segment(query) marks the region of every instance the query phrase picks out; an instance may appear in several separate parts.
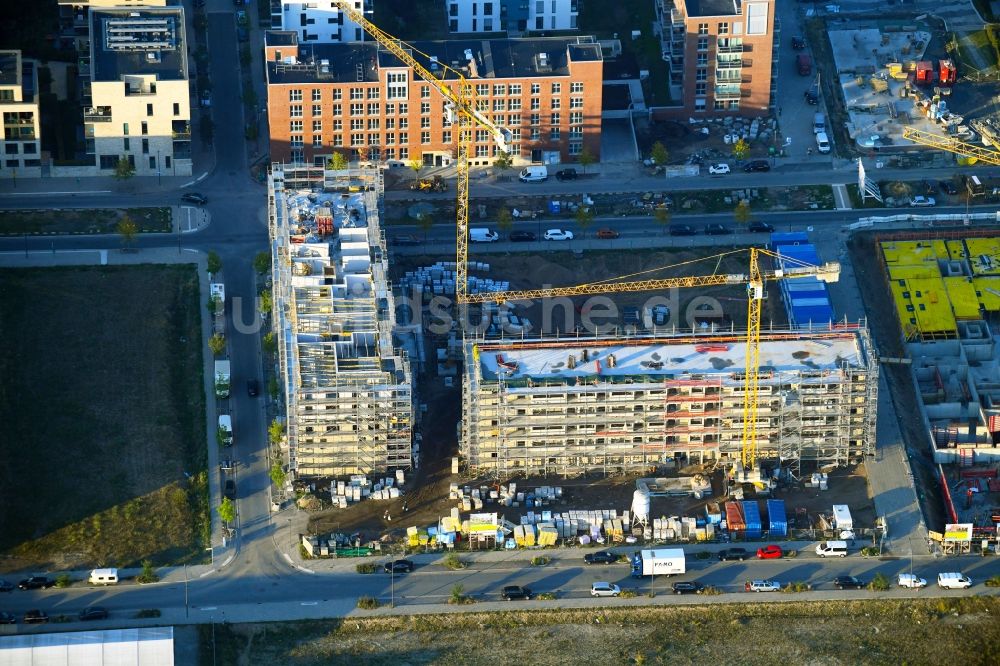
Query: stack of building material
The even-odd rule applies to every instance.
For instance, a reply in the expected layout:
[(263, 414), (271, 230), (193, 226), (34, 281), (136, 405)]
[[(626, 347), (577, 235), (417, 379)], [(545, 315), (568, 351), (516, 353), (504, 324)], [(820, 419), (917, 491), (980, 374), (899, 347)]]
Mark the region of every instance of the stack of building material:
[(525, 547), (533, 547), (536, 543), (536, 531), (534, 525), (519, 525), (514, 528), (514, 539), (518, 546)]
[(741, 504), (735, 501), (727, 501), (725, 504), (727, 529), (732, 532), (741, 532), (746, 529), (746, 525)]
[(709, 502), (705, 508), (707, 521), (712, 524), (719, 524), (722, 519), (722, 512), (720, 504), (717, 502)]
[(762, 524), (759, 506), (756, 500), (750, 500), (742, 502), (743, 513), (745, 524), (745, 536), (748, 538), (760, 538), (762, 535)]
[(784, 500), (770, 499), (766, 501), (767, 514), (768, 512), (769, 532), (770, 536), (787, 536), (788, 532), (788, 528)]
[(538, 525), (537, 545), (542, 546), (555, 546), (559, 537), (559, 533), (555, 526), (550, 523), (542, 523)]

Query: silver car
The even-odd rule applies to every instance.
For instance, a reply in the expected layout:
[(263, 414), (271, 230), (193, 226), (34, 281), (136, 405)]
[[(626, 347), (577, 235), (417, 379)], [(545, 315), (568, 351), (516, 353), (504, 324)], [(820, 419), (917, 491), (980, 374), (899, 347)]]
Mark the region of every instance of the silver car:
[(615, 597), (619, 596), (621, 592), (620, 588), (617, 584), (613, 584), (609, 582), (596, 582), (592, 584), (591, 593), (592, 597)]

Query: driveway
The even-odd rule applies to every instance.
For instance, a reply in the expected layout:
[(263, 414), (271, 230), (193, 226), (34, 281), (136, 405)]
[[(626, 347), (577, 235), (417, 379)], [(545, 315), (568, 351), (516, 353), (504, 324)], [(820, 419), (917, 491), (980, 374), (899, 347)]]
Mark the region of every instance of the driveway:
[(635, 136), (631, 124), (628, 119), (602, 119), (601, 134), (601, 162), (633, 162), (637, 161)]

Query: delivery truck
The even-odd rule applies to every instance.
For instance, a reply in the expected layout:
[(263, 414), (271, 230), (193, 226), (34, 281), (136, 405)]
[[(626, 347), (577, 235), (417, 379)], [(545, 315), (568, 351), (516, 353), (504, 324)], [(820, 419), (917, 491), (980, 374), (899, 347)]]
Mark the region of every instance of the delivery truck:
[(632, 559), (632, 577), (638, 578), (646, 576), (665, 575), (670, 576), (684, 574), (686, 570), (685, 554), (683, 549), (657, 549), (655, 550), (642, 550), (635, 553)]

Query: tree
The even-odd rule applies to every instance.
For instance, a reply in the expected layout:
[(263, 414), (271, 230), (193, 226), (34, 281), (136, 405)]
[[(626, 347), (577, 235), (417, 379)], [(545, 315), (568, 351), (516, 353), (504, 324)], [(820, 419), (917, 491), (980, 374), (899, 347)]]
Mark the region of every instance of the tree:
[(280, 386), (276, 377), (272, 375), (268, 381), (268, 393), (272, 400), (277, 400), (279, 396)]
[(208, 310), (210, 314), (214, 316), (222, 307), (222, 303), (218, 296), (213, 295), (208, 299), (207, 306)]
[(250, 49), (248, 45), (245, 45), (240, 48), (239, 58), (241, 66), (246, 67), (250, 65), (252, 61), (252, 54)]
[(261, 275), (265, 274), (271, 269), (271, 255), (267, 252), (260, 252), (255, 255), (253, 262), (254, 269)]
[(159, 579), (159, 577), (155, 571), (152, 561), (147, 559), (142, 562), (142, 571), (135, 579), (141, 584), (156, 583)]
[(135, 174), (135, 166), (127, 157), (123, 155), (116, 161), (114, 177), (118, 180), (124, 181), (132, 178)]
[(220, 518), (224, 523), (229, 524), (233, 523), (235, 521), (236, 513), (236, 508), (234, 503), (228, 498), (224, 498), (218, 508), (218, 513)]
[(259, 308), (261, 313), (270, 313), (273, 308), (273, 297), (270, 290), (266, 289), (260, 293), (260, 297)]
[(210, 275), (214, 275), (220, 272), (222, 268), (222, 261), (219, 255), (213, 251), (209, 251), (207, 255), (207, 270)]
[(223, 335), (216, 333), (210, 337), (208, 344), (214, 356), (218, 356), (225, 350), (226, 342)]
[(327, 169), (338, 171), (348, 169), (348, 160), (340, 151), (334, 151), (327, 162)]
[(283, 438), (285, 429), (283, 423), (277, 419), (274, 419), (268, 427), (268, 433), (270, 442), (274, 444), (279, 444), (282, 438)]
[(284, 487), (286, 476), (286, 474), (281, 464), (277, 461), (274, 461), (270, 469), (269, 474), (271, 480), (276, 488), (280, 489)]
[(587, 167), (595, 163), (596, 159), (589, 149), (585, 145), (577, 157), (577, 161), (586, 173)]
[(737, 223), (744, 224), (748, 223), (752, 217), (752, 211), (748, 200), (741, 199), (735, 208), (733, 214), (734, 214), (734, 218)]
[(585, 235), (586, 230), (594, 220), (594, 213), (589, 207), (582, 205), (577, 208), (575, 215), (575, 221), (581, 231), (581, 235)]
[(117, 225), (117, 231), (122, 237), (122, 243), (124, 247), (130, 246), (134, 240), (136, 235), (138, 232), (138, 227), (136, 224), (128, 214), (124, 214), (119, 221)]
[(498, 170), (502, 173), (512, 168), (513, 166), (513, 157), (508, 153), (500, 151), (497, 155), (493, 163), (494, 168)]
[(416, 219), (418, 225), (424, 233), (424, 242), (427, 242), (427, 237), (430, 230), (434, 224), (434, 218), (432, 215), (425, 213), (419, 213)]
[(270, 331), (264, 335), (262, 343), (263, 350), (269, 355), (273, 355), (277, 350), (277, 341), (274, 333)]
[(651, 158), (655, 165), (665, 165), (669, 159), (669, 152), (661, 141), (656, 141), (651, 148)]
[(511, 212), (505, 206), (499, 209), (497, 216), (497, 224), (498, 228), (506, 233), (510, 231), (513, 226), (513, 218)]
[(420, 171), (423, 167), (423, 163), (421, 157), (413, 157), (407, 164), (410, 169), (414, 171), (414, 180), (416, 180), (418, 176)]
[(749, 155), (750, 147), (749, 143), (745, 139), (741, 138), (733, 145), (732, 153), (735, 159), (744, 159)]
[(669, 208), (665, 206), (658, 206), (654, 211), (654, 218), (662, 227), (665, 233), (671, 220), (672, 214)]

